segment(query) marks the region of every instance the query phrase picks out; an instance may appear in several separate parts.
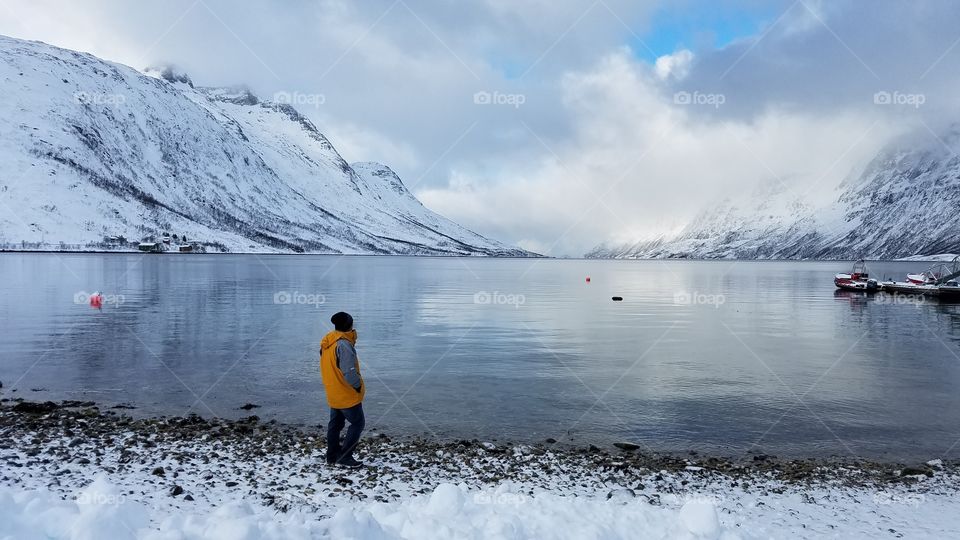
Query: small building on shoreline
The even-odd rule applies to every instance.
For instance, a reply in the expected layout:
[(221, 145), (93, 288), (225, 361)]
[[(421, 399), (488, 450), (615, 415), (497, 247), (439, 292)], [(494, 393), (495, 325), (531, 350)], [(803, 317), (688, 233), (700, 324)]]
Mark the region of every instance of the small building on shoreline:
[(160, 243), (152, 242), (142, 242), (138, 244), (137, 249), (142, 252), (153, 253), (163, 253), (163, 248)]

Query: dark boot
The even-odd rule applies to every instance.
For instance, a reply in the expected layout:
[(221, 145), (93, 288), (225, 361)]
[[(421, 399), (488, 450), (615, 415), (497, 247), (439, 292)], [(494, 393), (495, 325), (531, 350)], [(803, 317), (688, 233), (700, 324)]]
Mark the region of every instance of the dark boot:
[(359, 468), (365, 465), (361, 462), (349, 455), (345, 455), (337, 461), (337, 465), (341, 467), (348, 468)]

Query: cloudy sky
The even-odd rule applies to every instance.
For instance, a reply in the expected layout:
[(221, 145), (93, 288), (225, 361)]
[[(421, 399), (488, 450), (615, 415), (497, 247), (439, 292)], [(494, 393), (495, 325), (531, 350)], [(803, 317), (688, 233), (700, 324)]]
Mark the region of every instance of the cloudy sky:
[(728, 196), (738, 196), (766, 183), (782, 183), (806, 197), (829, 199), (833, 188), (892, 138), (909, 131), (929, 135), (929, 144), (938, 144), (935, 134), (960, 115), (960, 2), (949, 0), (767, 1), (683, 0), (432, 0), (287, 0), (283, 1), (169, 0), (148, 3), (125, 0), (3, 0), (0, 4), (0, 33), (84, 51), (138, 68), (161, 64), (175, 65), (203, 86), (245, 84), (263, 97), (287, 97), (318, 124), (348, 161), (379, 161), (390, 165), (429, 207), (484, 234), (550, 255), (579, 255), (599, 243), (643, 239), (678, 230), (699, 210)]

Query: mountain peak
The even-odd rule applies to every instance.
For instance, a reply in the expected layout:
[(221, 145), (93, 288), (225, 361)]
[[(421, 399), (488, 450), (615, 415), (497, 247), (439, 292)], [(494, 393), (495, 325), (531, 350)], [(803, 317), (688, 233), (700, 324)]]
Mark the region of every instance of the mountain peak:
[(144, 74), (158, 78), (174, 84), (185, 84), (193, 88), (193, 83), (189, 75), (172, 65), (161, 64), (161, 65), (147, 67), (144, 71)]
[(359, 174), (362, 178), (371, 180), (384, 184), (398, 194), (409, 194), (409, 192), (398, 175), (389, 166), (376, 162), (356, 162), (351, 164), (351, 168)]
[(382, 179), (389, 181), (394, 179), (402, 185), (402, 182), (397, 174), (388, 166), (379, 162), (367, 161), (350, 163), (351, 167), (358, 171), (362, 170)]
[(241, 105), (256, 105), (262, 102), (246, 85), (237, 85), (226, 87), (204, 87), (200, 89), (205, 95), (214, 100)]

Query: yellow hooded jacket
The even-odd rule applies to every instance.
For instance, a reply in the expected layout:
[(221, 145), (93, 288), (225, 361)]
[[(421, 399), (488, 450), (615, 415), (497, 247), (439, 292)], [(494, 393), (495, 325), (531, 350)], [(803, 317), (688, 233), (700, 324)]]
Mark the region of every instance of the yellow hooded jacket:
[[(342, 339), (346, 340), (355, 345), (357, 337), (356, 330), (345, 332), (334, 330), (325, 335), (321, 342), (320, 369), (328, 403), (331, 408), (338, 409), (344, 409), (352, 407), (362, 402), (365, 392), (365, 385), (361, 379), (360, 393), (347, 382), (342, 372), (338, 366), (337, 357), (337, 342)], [(359, 373), (359, 358), (357, 358), (357, 369)]]

